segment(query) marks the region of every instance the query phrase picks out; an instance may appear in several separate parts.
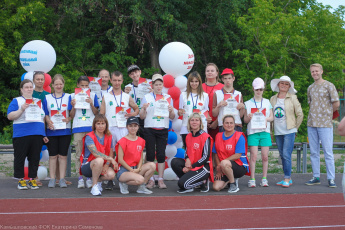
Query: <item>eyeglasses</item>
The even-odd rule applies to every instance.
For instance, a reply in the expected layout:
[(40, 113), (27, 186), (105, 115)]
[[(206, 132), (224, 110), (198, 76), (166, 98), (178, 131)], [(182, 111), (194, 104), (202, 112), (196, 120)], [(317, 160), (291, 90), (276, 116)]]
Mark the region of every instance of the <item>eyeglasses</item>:
[(264, 91), (264, 89), (260, 88), (262, 89), (255, 89), (255, 91)]

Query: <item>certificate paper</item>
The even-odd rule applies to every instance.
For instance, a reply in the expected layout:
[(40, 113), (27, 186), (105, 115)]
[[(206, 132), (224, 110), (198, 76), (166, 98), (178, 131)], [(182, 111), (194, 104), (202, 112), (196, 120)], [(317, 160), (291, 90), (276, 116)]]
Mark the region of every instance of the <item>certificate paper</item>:
[(169, 111), (168, 109), (169, 103), (168, 101), (164, 99), (160, 99), (155, 102), (154, 111), (154, 116), (161, 117), (167, 117), (168, 119), (169, 115)]
[(66, 129), (66, 122), (62, 121), (62, 120), (66, 118), (66, 111), (51, 110), (51, 121), (52, 121), (54, 126), (54, 130), (65, 129)]
[(89, 81), (90, 81), (89, 86), (90, 90), (95, 93), (98, 94), (102, 91), (101, 90), (102, 78), (88, 77)]
[(149, 83), (148, 82), (144, 82), (140, 84), (139, 84), (137, 89), (136, 96), (138, 98), (143, 98), (144, 96), (145, 95), (149, 93), (150, 93), (151, 89), (151, 87)]
[(237, 106), (239, 103), (240, 99), (240, 95), (238, 94), (234, 95), (230, 94), (226, 94), (224, 95), (224, 99), (227, 103), (228, 104), (224, 107), (223, 108), (223, 115), (227, 115), (228, 114), (233, 115), (235, 119), (235, 123), (237, 124), (241, 124), (240, 116), (239, 111), (237, 108)]
[(252, 114), (253, 112), (253, 116), (250, 122), (251, 122), (251, 128), (254, 129), (266, 129), (266, 108), (262, 109), (252, 108), (251, 111)]
[(89, 96), (90, 98), (90, 89), (85, 90), (80, 88), (76, 88), (75, 91), (75, 97), (76, 101), (75, 108), (78, 109), (89, 109), (91, 108), (89, 103), (85, 101)]
[(41, 114), (41, 100), (36, 101), (36, 102), (32, 99), (26, 99), (26, 103), (30, 106), (25, 109), (25, 120), (28, 121), (42, 121)]
[(125, 116), (126, 114), (130, 113), (131, 109), (130, 108), (126, 110), (122, 107), (116, 107), (116, 117), (117, 127), (122, 128), (126, 127), (127, 118)]

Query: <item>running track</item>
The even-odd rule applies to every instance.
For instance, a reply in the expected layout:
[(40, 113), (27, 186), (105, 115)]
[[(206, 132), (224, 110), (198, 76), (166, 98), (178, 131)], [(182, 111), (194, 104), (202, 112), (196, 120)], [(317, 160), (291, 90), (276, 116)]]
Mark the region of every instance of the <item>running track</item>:
[(245, 195), (199, 196), (157, 197), (83, 198), (49, 199), (0, 199), (0, 229), (5, 229), (6, 226), (31, 226), (35, 229), (86, 229), (91, 226), (101, 229), (345, 229), (345, 202), (342, 194), (337, 193), (333, 194), (301, 194), (267, 195)]

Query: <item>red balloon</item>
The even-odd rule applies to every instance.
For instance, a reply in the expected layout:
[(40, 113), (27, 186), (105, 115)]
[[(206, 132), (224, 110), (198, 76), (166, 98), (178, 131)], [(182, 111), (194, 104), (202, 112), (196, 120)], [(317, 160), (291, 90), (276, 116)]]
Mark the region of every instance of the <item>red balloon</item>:
[(175, 100), (174, 99), (173, 106), (174, 108), (178, 110), (179, 110), (179, 99)]
[(24, 167), (24, 179), (27, 180), (29, 179), (28, 174), (28, 170), (29, 172), (28, 167)]
[(46, 87), (50, 85), (52, 81), (51, 76), (48, 74), (46, 73), (44, 74), (45, 80), (43, 87)]
[(45, 87), (43, 87), (44, 90), (50, 93), (51, 93), (51, 87), (49, 85)]
[(168, 74), (166, 75), (164, 75), (163, 78), (163, 83), (165, 88), (170, 88), (174, 86), (175, 82), (175, 80), (173, 76)]
[(168, 91), (168, 94), (173, 98), (171, 99), (175, 100), (179, 99), (181, 92), (182, 91), (178, 88), (174, 86), (175, 87), (171, 87)]

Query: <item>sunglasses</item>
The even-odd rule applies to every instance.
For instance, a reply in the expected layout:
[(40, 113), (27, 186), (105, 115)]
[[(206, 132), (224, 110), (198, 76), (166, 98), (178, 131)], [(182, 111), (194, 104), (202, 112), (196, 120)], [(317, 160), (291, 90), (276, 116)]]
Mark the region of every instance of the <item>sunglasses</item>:
[(255, 91), (264, 91), (264, 89), (262, 88), (260, 89), (255, 89)]

